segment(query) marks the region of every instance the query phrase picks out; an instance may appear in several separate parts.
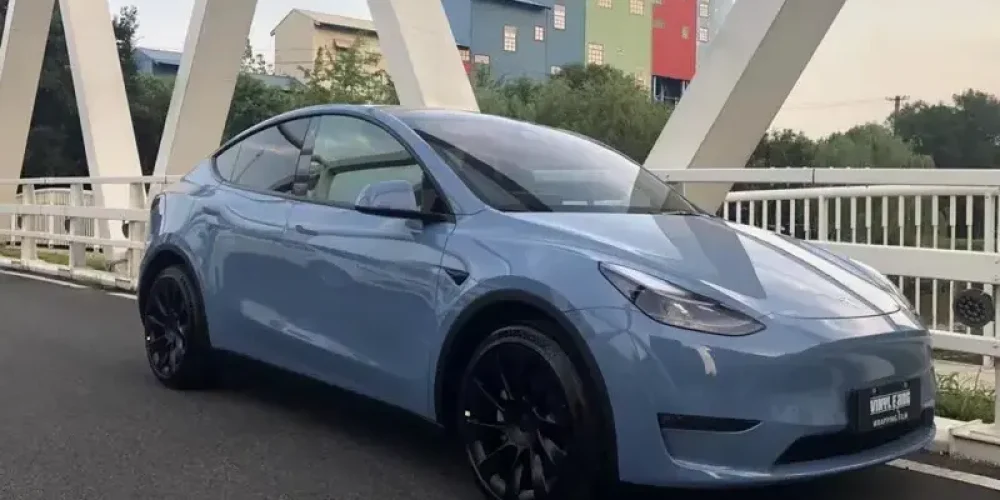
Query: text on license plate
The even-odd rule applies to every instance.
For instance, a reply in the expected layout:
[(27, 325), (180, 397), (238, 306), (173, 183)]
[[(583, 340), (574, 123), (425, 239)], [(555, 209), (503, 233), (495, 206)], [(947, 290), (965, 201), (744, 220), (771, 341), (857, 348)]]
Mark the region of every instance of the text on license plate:
[(907, 390), (874, 397), (870, 399), (869, 403), (870, 409), (870, 414), (872, 416), (908, 408), (911, 404), (911, 393)]

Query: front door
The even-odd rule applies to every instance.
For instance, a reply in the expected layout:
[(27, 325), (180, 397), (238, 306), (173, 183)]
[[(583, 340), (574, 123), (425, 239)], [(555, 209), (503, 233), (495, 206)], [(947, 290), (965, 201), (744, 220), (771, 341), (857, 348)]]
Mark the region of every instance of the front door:
[(289, 278), (285, 237), (288, 217), (294, 202), (291, 197), (302, 148), (311, 120), (306, 118), (282, 123), (256, 133), (228, 148), (215, 158), (216, 171), (223, 180), (203, 201), (202, 212), (214, 220), (215, 229), (204, 274), (209, 282), (206, 289), (214, 291), (206, 299), (207, 316), (215, 321), (210, 326), (215, 346), (266, 361), (284, 365), (294, 356), (281, 333), (289, 311), (290, 294), (296, 289)]
[(418, 412), (426, 409), (426, 377), (430, 353), (425, 337), (438, 327), (434, 304), (439, 279), (446, 278), (440, 267), (445, 244), (454, 227), (450, 222), (427, 224), (417, 221), (359, 213), (353, 207), (360, 191), (372, 182), (403, 179), (413, 185), (418, 204), (426, 210), (442, 211), (438, 196), (421, 164), (395, 138), (377, 124), (354, 116), (331, 115), (319, 117), (313, 155), (309, 163), (307, 200), (295, 204), (290, 212), (288, 238), (296, 242), (303, 256), (297, 259), (295, 284), (300, 288), (300, 310), (295, 316), (295, 328), (301, 337), (325, 352), (328, 361), (323, 368), (329, 381)]

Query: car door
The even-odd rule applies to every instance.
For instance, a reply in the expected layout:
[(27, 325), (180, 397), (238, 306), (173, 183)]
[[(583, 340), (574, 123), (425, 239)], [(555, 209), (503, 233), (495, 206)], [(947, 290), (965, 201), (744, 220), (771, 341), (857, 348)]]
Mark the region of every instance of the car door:
[(404, 144), (380, 124), (360, 117), (345, 115), (318, 116), (313, 155), (303, 176), (309, 181), (305, 199), (293, 205), (289, 219), (289, 239), (296, 241), (303, 257), (297, 259), (294, 281), (299, 288), (300, 310), (293, 320), (303, 339), (325, 352), (327, 361), (321, 369), (329, 380), (362, 393), (409, 409), (422, 410), (426, 405), (426, 376), (430, 350), (424, 338), (437, 327), (434, 303), (439, 280), (446, 276), (440, 268), (445, 242), (455, 227), (451, 221), (432, 223), (360, 213), (353, 208), (359, 193), (372, 181), (404, 180), (412, 184), (422, 210), (445, 213), (449, 210), (424, 168)]
[(287, 365), (293, 360), (283, 334), (294, 285), (290, 279), (285, 244), (286, 222), (293, 203), (292, 196), (299, 161), (311, 119), (303, 118), (284, 122), (257, 132), (222, 152), (215, 160), (216, 170), (222, 181), (210, 196), (204, 198), (202, 212), (213, 218), (214, 235), (204, 274), (211, 284), (205, 288), (215, 291), (206, 301), (215, 346), (276, 364)]

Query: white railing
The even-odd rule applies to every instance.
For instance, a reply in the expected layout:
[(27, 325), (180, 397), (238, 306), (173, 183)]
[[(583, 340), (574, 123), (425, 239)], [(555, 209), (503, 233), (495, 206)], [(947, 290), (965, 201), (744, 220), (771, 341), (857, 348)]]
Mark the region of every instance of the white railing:
[[(0, 228), (0, 241), (3, 252), (0, 256), (0, 265), (68, 277), (118, 288), (134, 289), (144, 246), (148, 219), (147, 193), (150, 188), (158, 188), (175, 181), (177, 177), (48, 178), (0, 180), (0, 184), (21, 186), (14, 204), (0, 204), (0, 218), (8, 219)], [(84, 187), (89, 184), (128, 185), (128, 208), (108, 208), (95, 206), (93, 193)]]

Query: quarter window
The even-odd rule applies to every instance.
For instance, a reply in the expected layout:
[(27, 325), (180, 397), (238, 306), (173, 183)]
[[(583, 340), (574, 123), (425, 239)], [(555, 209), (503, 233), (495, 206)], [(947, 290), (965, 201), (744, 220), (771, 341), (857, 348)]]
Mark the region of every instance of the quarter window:
[[(425, 174), (416, 160), (399, 141), (379, 126), (361, 119), (345, 116), (324, 116), (320, 120), (308, 174), (308, 188), (307, 197), (312, 200), (353, 206), (362, 190), (371, 183), (392, 180), (405, 180), (413, 185), (418, 206), (432, 207), (436, 197), (430, 183), (425, 181)], [(421, 205), (426, 200), (429, 205)]]
[(256, 133), (228, 149), (216, 158), (216, 169), (220, 176), (227, 181), (241, 187), (261, 191), (272, 191), (282, 193), (291, 193), (297, 164), (311, 119), (308, 118), (288, 121)]

